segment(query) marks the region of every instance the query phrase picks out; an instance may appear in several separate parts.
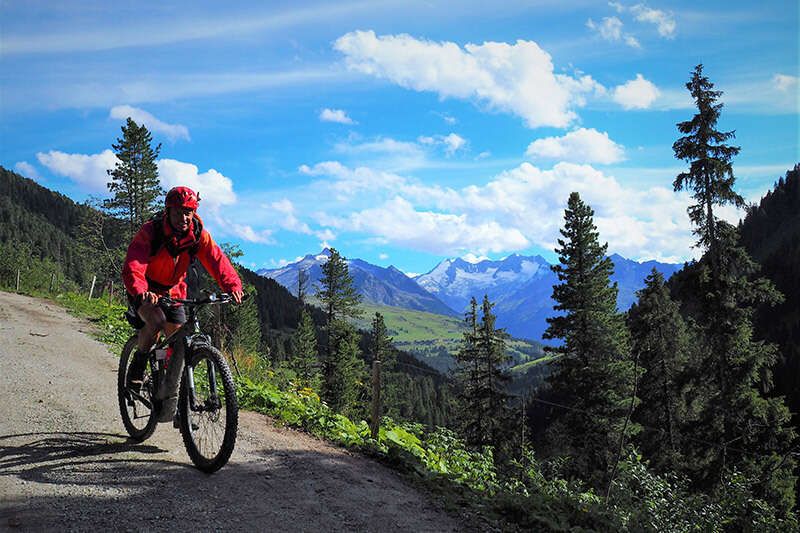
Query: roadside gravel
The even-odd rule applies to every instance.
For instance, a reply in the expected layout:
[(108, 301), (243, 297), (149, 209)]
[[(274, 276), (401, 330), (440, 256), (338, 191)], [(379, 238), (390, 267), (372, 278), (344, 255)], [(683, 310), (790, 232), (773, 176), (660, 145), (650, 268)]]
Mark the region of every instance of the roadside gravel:
[(440, 509), (385, 466), (296, 431), (274, 427), (266, 416), (242, 411), (237, 445), (229, 464), (214, 475), (206, 475), (192, 467), (177, 431), (164, 423), (149, 440), (139, 444), (129, 442), (120, 421), (116, 397), (116, 357), (89, 336), (91, 325), (46, 301), (0, 291), (0, 530), (28, 530), (217, 531), (456, 531), (472, 528)]

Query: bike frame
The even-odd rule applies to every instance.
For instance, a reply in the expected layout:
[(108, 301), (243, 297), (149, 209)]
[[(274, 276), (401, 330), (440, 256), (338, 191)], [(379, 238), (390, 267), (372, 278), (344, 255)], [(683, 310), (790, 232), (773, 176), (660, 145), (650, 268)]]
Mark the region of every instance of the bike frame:
[[(211, 337), (201, 332), (197, 310), (203, 305), (227, 303), (230, 299), (226, 296), (220, 299), (215, 295), (211, 295), (203, 300), (195, 300), (175, 299), (164, 297), (160, 300), (170, 303), (186, 305), (187, 311), (187, 321), (169, 335), (158, 341), (150, 351), (151, 367), (161, 370), (163, 363), (159, 363), (156, 357), (156, 350), (164, 349), (168, 346), (174, 346), (179, 342), (183, 342), (184, 366), (182, 376), (188, 388), (190, 407), (192, 411), (203, 411), (207, 406), (198, 406), (195, 402), (195, 385), (193, 369), (188, 363), (195, 350), (201, 346), (211, 346)], [(211, 408), (219, 407), (219, 400), (217, 393), (217, 378), (215, 369), (213, 365), (209, 365), (208, 372), (209, 384), (212, 392), (211, 399), (214, 403)], [(155, 395), (162, 384), (156, 380)]]

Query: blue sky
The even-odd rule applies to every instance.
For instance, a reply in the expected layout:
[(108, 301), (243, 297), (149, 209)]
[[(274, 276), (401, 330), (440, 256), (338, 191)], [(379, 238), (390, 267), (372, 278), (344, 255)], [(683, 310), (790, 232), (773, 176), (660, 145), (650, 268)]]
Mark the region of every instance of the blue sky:
[[(445, 257), (500, 258), (512, 253), (541, 254), (551, 260), (569, 191), (577, 190), (595, 209), (598, 228), (610, 251), (635, 259), (686, 260), (697, 255), (686, 212), (688, 194), (672, 192), (671, 182), (685, 166), (671, 155), (677, 124), (694, 112), (684, 84), (697, 63), (724, 94), (721, 128), (734, 130), (742, 153), (734, 160), (738, 191), (754, 202), (800, 158), (798, 151), (798, 2), (542, 2), (342, 2), (338, 3), (256, 2), (3, 2), (0, 6), (0, 163), (78, 201), (106, 194), (104, 171), (115, 163), (111, 148), (127, 115), (148, 126), (162, 146), (159, 168), (164, 188), (186, 183), (202, 192), (201, 215), (217, 241), (239, 244), (248, 267), (273, 268), (330, 244), (346, 255), (412, 273), (424, 273)], [(726, 208), (723, 216), (734, 221), (741, 214)]]

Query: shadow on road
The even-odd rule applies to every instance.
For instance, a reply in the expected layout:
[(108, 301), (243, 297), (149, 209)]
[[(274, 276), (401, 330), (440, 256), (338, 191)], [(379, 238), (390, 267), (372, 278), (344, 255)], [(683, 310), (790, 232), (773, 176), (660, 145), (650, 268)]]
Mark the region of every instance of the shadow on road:
[(394, 476), (388, 479), (377, 465), (323, 453), (275, 448), (252, 453), (246, 462), (233, 461), (214, 475), (207, 475), (193, 468), (183, 449), (166, 451), (154, 446), (128, 442), (119, 434), (73, 432), (69, 433), (38, 433), (0, 436), (0, 475), (28, 488), (16, 492), (13, 498), (0, 498), (0, 530), (9, 527), (38, 530), (111, 529), (153, 530), (165, 528), (172, 531), (223, 530), (332, 531), (442, 530), (435, 522), (420, 522), (421, 513), (428, 503), (408, 491)]
[(0, 476), (11, 476), (16, 475), (32, 481), (46, 483), (50, 482), (46, 473), (53, 468), (63, 468), (66, 464), (73, 465), (90, 462), (95, 458), (106, 456), (102, 461), (107, 462), (114, 460), (113, 455), (135, 452), (149, 454), (160, 453), (164, 451), (158, 447), (134, 442), (120, 434), (84, 432), (41, 432), (9, 435), (0, 435)]

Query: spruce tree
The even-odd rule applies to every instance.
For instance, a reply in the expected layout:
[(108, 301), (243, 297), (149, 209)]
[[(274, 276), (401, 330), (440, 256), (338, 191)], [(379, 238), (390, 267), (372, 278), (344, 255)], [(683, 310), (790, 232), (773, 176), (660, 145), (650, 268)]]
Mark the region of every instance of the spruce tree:
[(330, 249), (328, 259), (321, 267), (323, 276), (317, 289), (317, 294), (326, 315), (325, 338), (325, 356), (323, 360), (323, 397), (334, 409), (342, 411), (348, 410), (354, 406), (360, 377), (363, 369), (358, 357), (358, 336), (354, 328), (346, 319), (361, 317), (359, 306), (361, 299), (354, 286), (346, 261), (336, 249)]
[(359, 348), (359, 335), (351, 324), (341, 319), (337, 319), (329, 329), (330, 356), (323, 361), (323, 398), (334, 411), (349, 415), (363, 414), (363, 407), (356, 404), (364, 385), (365, 371)]
[(158, 200), (164, 193), (159, 182), (156, 162), (162, 145), (151, 147), (152, 135), (144, 125), (139, 125), (129, 117), (122, 129), (122, 137), (117, 139), (117, 143), (112, 145), (118, 159), (115, 168), (107, 171), (110, 179), (107, 185), (112, 197), (104, 202), (104, 207), (113, 215), (128, 221), (128, 230), (131, 236), (159, 209)]
[(478, 324), (477, 301), (473, 296), (464, 320), (466, 328), (462, 335), (461, 345), (455, 357), (458, 364), (456, 369), (457, 397), (461, 406), (460, 413), (462, 432), (467, 443), (474, 446), (483, 443), (487, 421), (483, 417), (483, 411), (478, 393), (479, 384), (480, 359), (477, 345), (478, 341)]
[(600, 245), (591, 208), (581, 200), (577, 191), (569, 196), (564, 228), (560, 231), (564, 239), (558, 239), (560, 264), (552, 267), (561, 283), (553, 287), (554, 309), (561, 314), (547, 319), (549, 326), (544, 335), (545, 339), (563, 339), (562, 345), (545, 349), (558, 357), (553, 363), (554, 371), (548, 379), (551, 397), (562, 407), (553, 410), (553, 418), (547, 430), (547, 439), (551, 453), (570, 458), (565, 474), (589, 481), (598, 486), (605, 483), (615, 467), (621, 439), (626, 439), (637, 430), (627, 419), (632, 400), (635, 367), (630, 357), (628, 333), (621, 314), (616, 310), (617, 285), (609, 283), (614, 264), (605, 254), (608, 245)]
[(688, 208), (689, 217), (695, 225), (701, 247), (708, 249), (712, 269), (711, 276), (715, 285), (718, 272), (717, 220), (714, 214), (714, 207), (730, 204), (740, 207), (744, 206), (744, 199), (732, 189), (735, 181), (731, 159), (739, 153), (741, 148), (724, 144), (735, 137), (735, 131), (722, 132), (716, 129), (723, 104), (717, 101), (723, 92), (714, 90), (714, 85), (703, 74), (703, 64), (697, 64), (686, 86), (695, 102), (698, 111), (691, 120), (678, 123), (677, 128), (685, 135), (672, 144), (675, 157), (689, 163), (689, 170), (678, 175), (673, 183), (674, 191), (691, 190), (697, 203)]
[(483, 439), (484, 443), (497, 447), (501, 442), (502, 433), (506, 422), (509, 396), (506, 392), (506, 387), (511, 378), (505, 370), (511, 358), (506, 352), (506, 330), (496, 328), (496, 316), (492, 313), (493, 303), (488, 299), (488, 295), (483, 296), (481, 321), (478, 328), (477, 347), (480, 360), (479, 387), (478, 392), (485, 406), (485, 413), (483, 417), (486, 421), (486, 430)]
[(508, 396), (504, 389), (509, 379), (504, 367), (510, 359), (506, 353), (505, 339), (506, 335), (504, 330), (496, 328), (496, 318), (492, 311), (493, 305), (485, 295), (481, 307), (482, 314), (479, 322), (477, 302), (473, 296), (468, 312), (464, 315), (467, 329), (463, 334), (462, 344), (456, 358), (459, 364), (456, 375), (459, 387), (459, 397), (461, 405), (462, 429), (466, 442), (470, 445), (476, 447), (487, 445), (497, 446), (500, 442), (506, 416)]
[(381, 361), (381, 365), (382, 371), (387, 372), (394, 370), (396, 363), (396, 355), (392, 347), (393, 340), (388, 333), (382, 313), (376, 312), (372, 320), (371, 339), (371, 356), (376, 360)]
[(677, 176), (674, 185), (676, 189), (687, 188), (692, 190), (697, 203), (689, 208), (689, 215), (695, 226), (704, 255), (695, 268), (696, 279), (691, 281), (698, 288), (697, 317), (703, 340), (701, 356), (691, 363), (697, 390), (704, 390), (705, 394), (697, 402), (699, 410), (695, 433), (707, 444), (697, 443), (689, 448), (690, 465), (696, 472), (695, 481), (706, 488), (719, 487), (732, 472), (743, 473), (753, 484), (755, 495), (766, 500), (785, 513), (795, 504), (790, 450), (796, 435), (789, 425), (789, 414), (782, 398), (764, 398), (772, 383), (771, 370), (777, 356), (775, 346), (753, 339), (752, 316), (757, 305), (778, 303), (782, 297), (767, 280), (757, 278), (758, 267), (741, 246), (736, 228), (715, 217), (714, 208), (727, 204), (743, 205), (743, 200), (733, 189), (735, 181), (731, 161), (740, 149), (723, 144), (734, 136), (733, 132), (720, 132), (715, 128), (723, 104), (716, 102), (721, 94), (702, 73), (702, 65), (697, 65), (688, 86), (699, 111), (691, 120), (677, 125), (681, 133), (688, 134), (674, 143), (675, 156), (690, 163), (690, 171)]
[(319, 392), (320, 384), (319, 362), (316, 333), (313, 320), (310, 314), (306, 309), (302, 309), (298, 325), (292, 338), (292, 345), (291, 364), (298, 377), (298, 381), (301, 387), (307, 387)]
[(687, 421), (687, 414), (683, 399), (684, 388), (682, 379), (689, 357), (690, 337), (676, 302), (672, 300), (662, 274), (654, 268), (645, 280), (645, 287), (637, 293), (639, 299), (628, 312), (628, 320), (631, 336), (631, 351), (643, 371), (638, 388), (639, 405), (633, 418), (644, 427), (638, 438), (643, 454), (658, 471), (683, 471), (682, 453), (682, 433)]
[(318, 346), (315, 326), (311, 315), (305, 307), (305, 300), (308, 275), (307, 270), (300, 270), (298, 274), (298, 291), (297, 296), (300, 306), (300, 314), (298, 320), (298, 325), (291, 339), (291, 351), (290, 362), (297, 375), (299, 386), (307, 387), (319, 392), (321, 383), (321, 378), (319, 370), (319, 363)]

